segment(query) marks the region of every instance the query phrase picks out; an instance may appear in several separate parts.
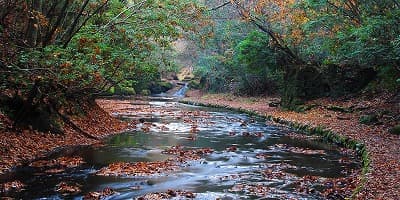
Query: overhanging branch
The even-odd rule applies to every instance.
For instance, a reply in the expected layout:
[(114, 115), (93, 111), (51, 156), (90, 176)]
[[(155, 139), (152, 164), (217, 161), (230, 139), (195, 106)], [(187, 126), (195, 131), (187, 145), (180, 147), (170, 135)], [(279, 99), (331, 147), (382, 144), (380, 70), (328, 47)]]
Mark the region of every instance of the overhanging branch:
[(210, 9), (207, 11), (214, 11), (219, 9), (232, 3), (229, 1), (226, 2), (220, 5)]

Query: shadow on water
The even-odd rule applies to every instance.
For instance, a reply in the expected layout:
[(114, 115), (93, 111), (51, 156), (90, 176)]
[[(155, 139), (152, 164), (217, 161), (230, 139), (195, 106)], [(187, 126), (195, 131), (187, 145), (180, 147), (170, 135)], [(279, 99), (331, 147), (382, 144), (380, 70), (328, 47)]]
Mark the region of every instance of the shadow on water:
[[(79, 167), (67, 169), (59, 173), (46, 173), (45, 170), (27, 166), (20, 167), (13, 173), (8, 174), (3, 181), (12, 180), (19, 180), (28, 186), (22, 192), (6, 194), (15, 198), (34, 199), (61, 199), (65, 198), (80, 199), (89, 192), (97, 191), (110, 187), (117, 191), (118, 195), (113, 195), (109, 199), (129, 199), (148, 193), (165, 191), (169, 189), (192, 191), (197, 194), (196, 199), (213, 199), (225, 197), (229, 199), (257, 198), (246, 190), (234, 190), (239, 185), (252, 185), (256, 184), (268, 186), (271, 190), (264, 199), (280, 199), (285, 198), (308, 199), (323, 199), (320, 193), (316, 192), (307, 194), (296, 191), (296, 183), (304, 176), (316, 176), (322, 179), (344, 177), (350, 170), (359, 168), (359, 160), (353, 156), (344, 155), (337, 146), (324, 143), (318, 139), (296, 138), (287, 135), (291, 130), (286, 128), (268, 125), (261, 119), (242, 114), (219, 109), (208, 108), (184, 105), (168, 100), (163, 101), (152, 101), (148, 104), (153, 108), (145, 115), (136, 115), (120, 114), (124, 119), (135, 120), (142, 119), (136, 130), (117, 135), (106, 139), (104, 146), (83, 146), (66, 149), (52, 156), (55, 158), (61, 156), (81, 156), (85, 163)], [(171, 155), (162, 154), (162, 151), (173, 146), (183, 146), (187, 148), (198, 148), (209, 147), (214, 149), (213, 153), (199, 160), (189, 161), (178, 170), (170, 173), (153, 176), (131, 177), (109, 177), (96, 175), (96, 171), (103, 167), (115, 162), (159, 161), (167, 160)], [(64, 196), (56, 191), (56, 185), (62, 181), (76, 184), (80, 186), (81, 191), (72, 195)], [(141, 131), (146, 123), (151, 125), (148, 131)], [(323, 185), (312, 186), (317, 191), (323, 189)], [(196, 133), (192, 132), (194, 122), (198, 129)], [(344, 157), (352, 162), (340, 162)], [(229, 150), (232, 146), (236, 147), (234, 151)]]

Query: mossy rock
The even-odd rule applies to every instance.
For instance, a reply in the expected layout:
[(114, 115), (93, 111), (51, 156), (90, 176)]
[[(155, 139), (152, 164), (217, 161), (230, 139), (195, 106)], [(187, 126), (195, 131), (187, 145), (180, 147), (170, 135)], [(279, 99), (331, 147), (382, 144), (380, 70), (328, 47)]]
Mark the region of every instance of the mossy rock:
[(397, 125), (396, 125), (389, 130), (390, 133), (396, 135), (400, 135), (400, 124), (399, 124)]
[(142, 90), (140, 94), (144, 96), (149, 96), (151, 93), (151, 91), (147, 89), (143, 89), (145, 90)]
[(153, 94), (157, 94), (165, 92), (173, 88), (175, 86), (172, 83), (163, 81), (158, 81), (160, 82), (155, 82), (150, 84), (149, 89), (152, 95)]
[(361, 115), (359, 119), (359, 121), (361, 124), (372, 125), (377, 123), (378, 121), (378, 119), (376, 115), (372, 114), (370, 115)]
[[(113, 92), (113, 93), (110, 94), (123, 95), (127, 95), (127, 96), (131, 95), (135, 95), (136, 93), (135, 89), (131, 87), (116, 87)], [(111, 90), (110, 92), (112, 92)]]
[(191, 80), (189, 83), (189, 87), (195, 89), (201, 89), (201, 86), (200, 81), (195, 80)]
[(319, 105), (313, 104), (309, 105), (298, 105), (294, 110), (294, 111), (299, 113), (303, 113), (312, 109), (318, 106)]
[(339, 106), (331, 105), (332, 106), (328, 106), (327, 109), (328, 110), (334, 111), (337, 112), (347, 113), (351, 113), (353, 111), (349, 108), (347, 108)]
[(170, 82), (161, 81), (160, 83), (159, 81), (159, 84), (160, 86), (168, 89), (168, 90), (173, 88), (175, 86)]

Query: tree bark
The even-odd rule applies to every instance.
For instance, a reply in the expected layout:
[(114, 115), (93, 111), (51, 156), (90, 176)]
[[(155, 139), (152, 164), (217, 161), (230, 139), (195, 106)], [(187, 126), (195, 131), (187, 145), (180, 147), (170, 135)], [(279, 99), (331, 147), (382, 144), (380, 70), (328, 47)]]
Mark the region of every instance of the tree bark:
[(75, 29), (78, 24), (78, 23), (84, 12), (89, 2), (89, 0), (85, 0), (85, 1), (81, 7), (80, 11), (78, 13), (75, 17), (72, 23), (66, 32), (65, 37), (63, 48), (66, 48), (70, 40), (72, 39), (73, 35)]
[(34, 12), (39, 10), (40, 6), (40, 0), (32, 0), (30, 11), (29, 22), (27, 23), (27, 27), (26, 31), (25, 38), (29, 46), (34, 47), (35, 47), (37, 43), (38, 27), (39, 25), (35, 15), (34, 16)]
[(69, 4), (69, 0), (65, 0), (61, 10), (61, 14), (59, 14), (55, 23), (52, 27), (50, 31), (46, 34), (43, 41), (43, 45), (45, 46), (50, 45), (54, 37), (54, 35), (58, 27), (59, 28), (60, 26), (62, 21), (66, 16), (66, 12)]

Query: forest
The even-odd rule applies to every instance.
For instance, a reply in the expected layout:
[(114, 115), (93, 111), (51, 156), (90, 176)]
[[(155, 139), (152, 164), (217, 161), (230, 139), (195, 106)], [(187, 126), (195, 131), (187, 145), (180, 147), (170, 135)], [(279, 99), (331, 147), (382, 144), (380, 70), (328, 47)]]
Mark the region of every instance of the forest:
[[(0, 0), (0, 126), (1, 138), (20, 137), (20, 133), (45, 134), (38, 137), (65, 137), (69, 132), (82, 134), (91, 139), (103, 138), (101, 131), (116, 131), (127, 127), (103, 113), (105, 102), (97, 99), (114, 97), (119, 98), (157, 95), (187, 83), (190, 89), (188, 93), (189, 100), (212, 104), (225, 104), (232, 107), (246, 107), (246, 102), (255, 99), (268, 99), (254, 110), (258, 111), (267, 108), (280, 109), (273, 116), (298, 118), (318, 123), (320, 119), (306, 118), (307, 112), (322, 109), (336, 112), (333, 124), (352, 119), (357, 125), (352, 127), (361, 135), (368, 131), (368, 137), (349, 135), (354, 139), (364, 142), (373, 137), (369, 132), (381, 133), (378, 145), (394, 147), (387, 140), (398, 143), (400, 130), (400, 0), (283, 0), (41, 0)], [(0, 151), (1, 164), (0, 173), (29, 159), (23, 157), (4, 159), (9, 151), (6, 140), (2, 140)], [(395, 199), (400, 195), (393, 185), (389, 196)], [(400, 157), (398, 150), (388, 150), (387, 154), (396, 158)], [(372, 169), (383, 163), (372, 158)], [(111, 128), (93, 128), (96, 123), (105, 124)], [(399, 180), (398, 174), (390, 177), (390, 184)], [(317, 113), (313, 116), (327, 116), (332, 114)], [(62, 145), (53, 144), (48, 150)], [(371, 152), (380, 150), (371, 146)], [(97, 122), (87, 122), (96, 117)], [(365, 194), (357, 198), (369, 197)]]

